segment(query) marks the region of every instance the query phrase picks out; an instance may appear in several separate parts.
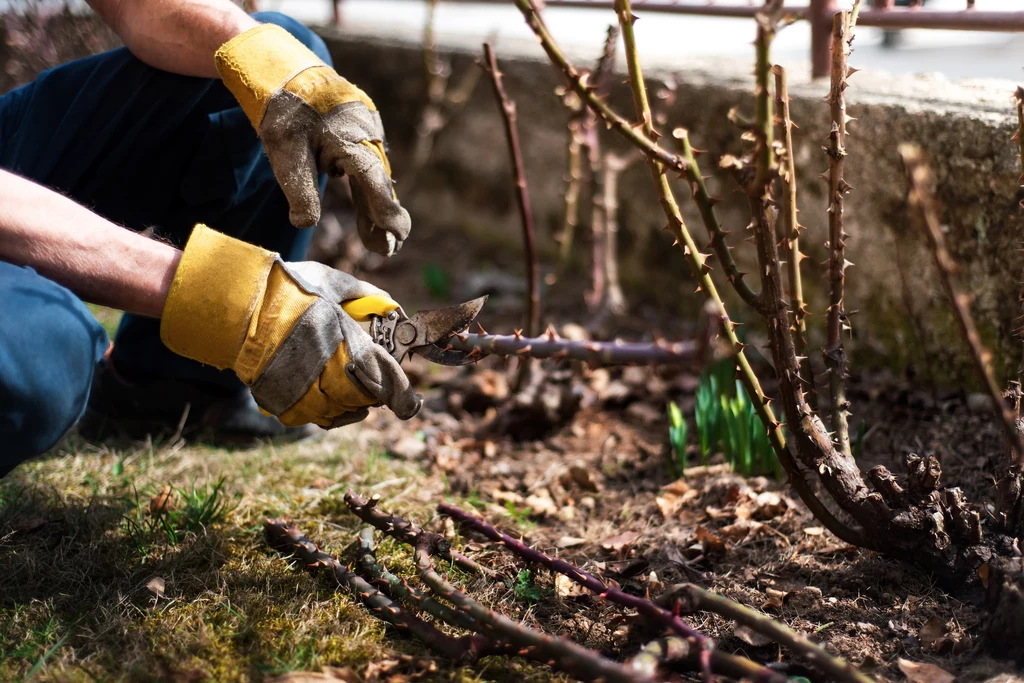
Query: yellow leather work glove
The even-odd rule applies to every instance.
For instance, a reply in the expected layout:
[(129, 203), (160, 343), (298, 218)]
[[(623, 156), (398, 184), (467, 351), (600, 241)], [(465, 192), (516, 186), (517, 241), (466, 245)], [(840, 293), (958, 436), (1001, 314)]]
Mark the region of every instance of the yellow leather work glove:
[(244, 32), (221, 46), (216, 54), (216, 65), (224, 83), (238, 101), (261, 138), (274, 173), (290, 204), (290, 221), (298, 228), (316, 225), (320, 215), (320, 200), (317, 184), (317, 171), (335, 175), (348, 174), (356, 207), (358, 232), (367, 249), (388, 256), (398, 251), (410, 232), (410, 220), (394, 192), (389, 161), (385, 153), (384, 132), (379, 114), (369, 96), (343, 78), (283, 28), (266, 23)]
[(384, 315), (399, 307), (384, 290), (339, 271), (315, 262), (285, 263), (277, 254), (224, 235), (202, 225), (196, 226), (185, 248), (161, 315), (161, 340), (176, 353), (222, 369), (230, 367), (249, 388), (260, 407), (287, 425), (315, 423), (327, 429), (362, 420), (368, 413), (367, 406), (386, 405), (404, 420), (417, 413), (423, 399), (413, 391), (399, 364), (361, 328), (353, 316)]

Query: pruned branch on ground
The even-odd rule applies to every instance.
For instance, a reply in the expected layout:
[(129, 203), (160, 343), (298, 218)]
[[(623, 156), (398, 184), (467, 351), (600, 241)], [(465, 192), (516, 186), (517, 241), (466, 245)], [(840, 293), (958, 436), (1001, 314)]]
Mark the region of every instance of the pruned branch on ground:
[[(375, 615), (416, 638), (441, 655), (459, 663), (471, 663), (490, 655), (513, 655), (545, 664), (583, 680), (635, 683), (665, 680), (662, 675), (675, 670), (698, 671), (707, 683), (719, 676), (773, 683), (787, 683), (788, 677), (741, 655), (724, 652), (680, 616), (680, 612), (712, 611), (734, 620), (793, 649), (811, 666), (842, 683), (868, 683), (871, 679), (778, 622), (723, 597), (695, 586), (678, 587), (658, 603), (626, 592), (565, 561), (540, 552), (482, 520), (451, 505), (439, 504), (437, 512), (507, 548), (527, 564), (536, 564), (563, 575), (591, 591), (597, 597), (636, 612), (638, 618), (675, 634), (649, 642), (629, 662), (621, 663), (563, 637), (547, 634), (510, 618), (476, 600), (434, 567), (433, 556), (454, 557), (448, 540), (380, 509), (379, 498), (365, 499), (351, 491), (344, 497), (349, 510), (369, 526), (361, 531), (355, 547), (354, 569), (322, 550), (294, 527), (280, 520), (267, 520), (263, 528), (267, 543), (281, 554), (294, 558), (307, 572), (325, 574), (336, 586), (350, 590)], [(420, 589), (392, 572), (375, 555), (374, 528), (411, 548)], [(422, 611), (449, 630), (443, 631), (417, 614)], [(451, 631), (467, 632), (452, 636)]]

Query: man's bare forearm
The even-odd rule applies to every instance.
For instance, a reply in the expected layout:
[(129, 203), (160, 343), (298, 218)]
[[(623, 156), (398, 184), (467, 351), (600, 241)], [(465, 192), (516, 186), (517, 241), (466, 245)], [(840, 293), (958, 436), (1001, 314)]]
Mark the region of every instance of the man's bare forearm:
[(110, 222), (60, 194), (33, 182), (5, 171), (0, 171), (0, 260), (31, 267), (44, 276), (65, 286), (87, 301), (150, 317), (160, 317), (181, 252), (172, 246), (142, 236)]
[(218, 78), (213, 55), (226, 41), (259, 24), (229, 0), (87, 0), (92, 7), (112, 28), (136, 57), (153, 67), (179, 74), (208, 78)]

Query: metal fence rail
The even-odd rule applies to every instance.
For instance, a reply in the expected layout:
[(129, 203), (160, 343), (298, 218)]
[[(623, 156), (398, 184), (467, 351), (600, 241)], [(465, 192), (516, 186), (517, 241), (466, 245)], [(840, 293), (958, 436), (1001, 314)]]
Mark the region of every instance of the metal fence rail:
[[(1008, 32), (1024, 32), (1024, 11), (992, 11), (975, 9), (975, 0), (965, 0), (964, 10), (937, 10), (924, 7), (922, 0), (909, 0), (908, 7), (895, 7), (895, 0), (865, 0), (871, 6), (860, 11), (857, 25), (893, 29), (904, 29), (908, 28)], [(809, 4), (786, 9), (797, 19), (809, 21), (811, 25), (811, 55), (812, 73), (815, 78), (828, 76), (829, 68), (832, 18), (838, 10), (837, 0), (809, 0)], [(714, 0), (699, 3), (680, 0), (633, 0), (633, 9), (670, 14), (744, 18), (752, 18), (760, 9), (760, 5), (727, 5), (715, 4)], [(599, 9), (613, 9), (613, 0), (545, 0), (544, 6)], [(509, 0), (453, 0), (460, 2), (472, 2), (502, 4)]]

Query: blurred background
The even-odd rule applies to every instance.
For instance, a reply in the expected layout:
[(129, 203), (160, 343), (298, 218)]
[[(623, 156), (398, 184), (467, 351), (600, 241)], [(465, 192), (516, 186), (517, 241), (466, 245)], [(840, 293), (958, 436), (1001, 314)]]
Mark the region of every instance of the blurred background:
[[(857, 63), (861, 68), (896, 73), (928, 73), (951, 78), (996, 78), (1018, 80), (1024, 73), (1024, 33), (914, 29), (890, 30), (860, 26), (855, 46)], [(82, 0), (1, 0), (0, 7), (3, 17), (6, 88), (28, 81), (40, 69), (116, 44), (116, 39), (100, 26), (70, 27), (60, 17), (89, 15), (89, 9)], [(644, 59), (662, 63), (675, 62), (691, 57), (720, 57), (748, 59), (755, 30), (754, 22), (747, 19), (668, 14), (647, 9), (638, 1), (633, 7), (641, 18), (636, 29)], [(428, 14), (427, 0), (339, 0), (337, 8), (331, 0), (236, 0), (250, 9), (282, 11), (310, 24), (330, 24), (337, 18), (347, 31), (420, 41)], [(434, 29), (437, 39), (449, 46), (463, 46), (476, 52), (482, 39), (489, 38), (495, 43), (533, 41), (532, 35), (511, 2), (440, 2), (436, 6)], [(548, 7), (544, 13), (549, 27), (562, 45), (573, 50), (598, 51), (612, 12), (608, 9)], [(774, 56), (793, 68), (810, 62), (811, 24), (802, 20), (784, 30), (775, 41)], [(1020, 12), (1024, 7), (1022, 0), (976, 0), (975, 12)], [(963, 10), (966, 0), (925, 0), (925, 10)], [(716, 0), (715, 6), (753, 6), (748, 0)], [(787, 9), (804, 10), (808, 2), (786, 2)], [(852, 0), (838, 0), (839, 8), (848, 8)], [(895, 0), (896, 8), (904, 7), (910, 0)]]
[[(1024, 75), (1024, 34), (918, 29), (892, 30), (860, 27), (855, 45), (857, 66), (900, 73), (940, 73), (950, 78), (993, 78), (1016, 79)], [(633, 8), (641, 18), (635, 29), (645, 57), (659, 61), (690, 56), (748, 58), (755, 31), (753, 22), (743, 19), (674, 15), (646, 10), (638, 1)], [(439, 40), (477, 48), (485, 37), (494, 36), (496, 40), (534, 40), (512, 3), (439, 2), (434, 27)], [(427, 14), (427, 3), (420, 0), (340, 0), (340, 18), (345, 28), (360, 32), (372, 32), (382, 36), (409, 37), (421, 35)], [(546, 23), (563, 46), (598, 51), (611, 14), (609, 10), (550, 6), (545, 11)], [(781, 32), (772, 49), (777, 59), (790, 64), (809, 61), (811, 30), (808, 22), (799, 22)], [(258, 0), (260, 9), (279, 10), (311, 23), (328, 23), (333, 19), (330, 0)], [(1024, 5), (1020, 0), (976, 0), (975, 11), (1021, 11)], [(963, 10), (964, 0), (926, 0), (926, 10)], [(751, 6), (746, 0), (716, 0), (715, 5)], [(786, 2), (786, 8), (805, 8), (806, 2)], [(840, 8), (848, 8), (851, 1), (839, 1)], [(896, 6), (907, 5), (906, 0), (899, 1)]]

